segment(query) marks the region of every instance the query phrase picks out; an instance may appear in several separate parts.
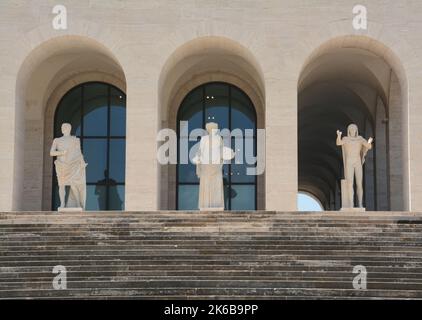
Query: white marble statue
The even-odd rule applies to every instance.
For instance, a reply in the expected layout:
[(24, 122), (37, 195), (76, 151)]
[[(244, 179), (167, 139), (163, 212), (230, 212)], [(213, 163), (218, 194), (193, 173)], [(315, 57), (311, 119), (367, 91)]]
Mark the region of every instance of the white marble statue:
[(354, 179), (356, 176), (356, 185), (358, 201), (358, 207), (364, 210), (363, 205), (363, 188), (362, 184), (363, 176), (363, 166), (367, 152), (372, 148), (372, 144), (373, 138), (369, 138), (368, 141), (358, 134), (358, 127), (354, 124), (350, 124), (347, 129), (347, 136), (342, 138), (342, 132), (337, 129), (337, 136), (336, 145), (342, 147), (343, 162), (345, 179), (342, 182), (342, 210), (350, 209), (354, 207)]
[(219, 211), (224, 210), (224, 197), (223, 174), (223, 167), (224, 161), (230, 161), (234, 156), (234, 151), (231, 149), (224, 146), (222, 137), (218, 133), (218, 124), (211, 122), (206, 124), (207, 135), (201, 137), (199, 148), (193, 162), (196, 166), (196, 172), (200, 181), (199, 190), (199, 197), (198, 206), (200, 211)]
[[(78, 210), (85, 210), (86, 194), (86, 178), (85, 169), (87, 165), (84, 160), (81, 150), (79, 137), (71, 136), (71, 125), (68, 123), (63, 123), (61, 127), (63, 135), (62, 137), (54, 139), (50, 152), (50, 156), (58, 158), (54, 162), (56, 170), (59, 189), (60, 204), (59, 211), (66, 211), (66, 208), (72, 208)], [(70, 192), (67, 204), (66, 201), (66, 186), (70, 186)]]

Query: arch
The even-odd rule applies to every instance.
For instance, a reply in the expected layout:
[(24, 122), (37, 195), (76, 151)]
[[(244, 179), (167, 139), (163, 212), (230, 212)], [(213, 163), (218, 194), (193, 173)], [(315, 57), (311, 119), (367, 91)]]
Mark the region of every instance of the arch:
[[(253, 152), (256, 153), (256, 110), (250, 98), (239, 88), (231, 84), (223, 82), (210, 82), (194, 88), (183, 100), (177, 114), (178, 126), (181, 121), (188, 121), (188, 128), (189, 132), (197, 128), (205, 129), (206, 122), (210, 121), (217, 122), (220, 129), (239, 129), (243, 132), (247, 129), (253, 129), (254, 135), (252, 139), (247, 139), (243, 136), (235, 141), (231, 140), (231, 148), (235, 150), (235, 145), (241, 141), (242, 147), (236, 151), (240, 156), (247, 141), (253, 142)], [(227, 210), (255, 210), (257, 206), (257, 176), (248, 176), (246, 172), (247, 164), (233, 162), (223, 165), (223, 176), (225, 195), (225, 205)], [(196, 167), (192, 164), (183, 164), (179, 162), (177, 166), (176, 203), (176, 209), (189, 210), (197, 209), (196, 198), (191, 196), (199, 191), (199, 181), (196, 175)], [(178, 149), (179, 159), (181, 158), (180, 133), (178, 128), (179, 140)], [(189, 142), (191, 148), (198, 142)]]
[[(160, 74), (158, 86), (158, 98), (159, 104), (158, 111), (159, 127), (176, 130), (176, 120), (177, 111), (184, 97), (194, 88), (208, 82), (226, 82), (240, 88), (251, 100), (256, 109), (258, 128), (265, 128), (265, 91), (263, 73), (256, 59), (248, 49), (237, 42), (224, 37), (212, 36), (204, 36), (189, 41), (175, 50), (166, 61)], [(175, 190), (176, 182), (174, 178), (176, 174), (176, 167), (172, 165), (159, 167), (160, 195), (169, 195), (159, 198), (159, 209), (175, 209)], [(261, 194), (265, 184), (263, 175), (258, 177), (258, 183)], [(258, 208), (264, 208), (264, 199), (262, 195), (258, 201)]]
[[(365, 167), (365, 181), (368, 186), (365, 193), (366, 202), (373, 209), (385, 210), (386, 206), (379, 204), (389, 200), (388, 209), (395, 210), (406, 210), (410, 208), (408, 136), (409, 129), (407, 80), (405, 71), (397, 55), (389, 48), (378, 40), (362, 35), (347, 35), (333, 38), (324, 42), (311, 52), (303, 64), (297, 81), (298, 93), (299, 133), (298, 137), (299, 147), (299, 181), (310, 184), (315, 189), (322, 172), (315, 174), (315, 167), (324, 166), (324, 161), (331, 161), (326, 165), (334, 171), (339, 180), (342, 175), (342, 163), (337, 160), (342, 157), (339, 150), (335, 151), (335, 130), (340, 129), (344, 132), (347, 124), (355, 121), (366, 138), (373, 135), (381, 137), (375, 141), (373, 152), (369, 154)], [(389, 199), (379, 199), (376, 188), (389, 184)], [(390, 171), (384, 180), (378, 176), (382, 173), (376, 168), (379, 166), (388, 166)], [(333, 194), (337, 202), (335, 208), (339, 209), (339, 195), (333, 186), (329, 192), (325, 191), (326, 196)], [(322, 153), (331, 154), (331, 160), (322, 157)], [(383, 126), (387, 126), (387, 137), (383, 137)], [(313, 150), (312, 155), (306, 149)], [(339, 183), (331, 183), (334, 187)], [(309, 174), (309, 178), (302, 176)]]
[(50, 38), (39, 43), (31, 51), (20, 66), (16, 82), (15, 136), (13, 206), (15, 210), (49, 210), (51, 202), (48, 195), (51, 188), (51, 173), (47, 173), (51, 168), (51, 160), (45, 152), (52, 140), (52, 135), (45, 129), (52, 126), (53, 118), (52, 101), (57, 99), (65, 89), (87, 79), (94, 81), (108, 80), (125, 90), (126, 84), (125, 75), (121, 65), (111, 50), (101, 43), (87, 36), (75, 35), (64, 35)]
[[(108, 83), (96, 81), (92, 81), (79, 84), (70, 89), (60, 100), (54, 114), (54, 138), (61, 137), (60, 126), (66, 122), (72, 124), (72, 134), (79, 137), (85, 160), (88, 164), (86, 171), (87, 197), (86, 210), (124, 210), (125, 168), (126, 114), (126, 97), (122, 90)], [(52, 209), (56, 210), (59, 205), (57, 178), (53, 173), (53, 184)]]

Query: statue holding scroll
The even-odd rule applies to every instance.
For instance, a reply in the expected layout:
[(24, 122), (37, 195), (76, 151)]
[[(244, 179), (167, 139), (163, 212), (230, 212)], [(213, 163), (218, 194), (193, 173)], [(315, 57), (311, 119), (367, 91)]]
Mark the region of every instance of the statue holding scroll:
[(350, 124), (347, 129), (347, 136), (342, 138), (342, 132), (337, 129), (337, 136), (336, 145), (342, 147), (342, 151), (344, 170), (345, 179), (342, 180), (341, 190), (342, 194), (342, 209), (346, 210), (354, 207), (354, 179), (356, 176), (356, 184), (358, 203), (358, 207), (363, 209), (363, 188), (362, 184), (363, 176), (363, 166), (367, 152), (372, 148), (372, 144), (373, 138), (369, 138), (367, 142), (363, 137), (358, 135), (358, 127), (354, 124)]
[(224, 197), (223, 174), (223, 163), (230, 160), (234, 157), (234, 150), (224, 146), (222, 137), (218, 133), (218, 125), (212, 122), (206, 124), (206, 129), (208, 134), (202, 137), (199, 144), (199, 148), (197, 153), (192, 162), (196, 165), (196, 171), (197, 175), (200, 180), (198, 206), (201, 211), (219, 211), (224, 210)]
[[(86, 180), (85, 169), (87, 165), (84, 160), (81, 150), (79, 137), (71, 136), (71, 125), (68, 123), (63, 123), (61, 128), (63, 135), (62, 137), (54, 139), (49, 155), (57, 158), (54, 162), (56, 171), (59, 189), (60, 204), (59, 211), (66, 211), (66, 208), (71, 208), (75, 210), (85, 210), (86, 194)], [(70, 186), (70, 191), (67, 203), (66, 202), (66, 186)]]

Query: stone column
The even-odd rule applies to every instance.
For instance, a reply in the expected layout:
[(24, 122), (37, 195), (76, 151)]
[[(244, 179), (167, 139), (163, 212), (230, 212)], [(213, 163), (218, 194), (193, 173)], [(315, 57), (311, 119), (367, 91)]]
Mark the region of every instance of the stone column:
[(376, 111), (375, 124), (375, 149), (374, 149), (376, 160), (376, 198), (377, 210), (382, 211), (386, 211), (390, 210), (389, 201), (387, 171), (387, 123), (388, 123), (386, 118), (385, 107), (380, 96), (377, 99)]
[(297, 150), (297, 85), (296, 81), (271, 79), (266, 86), (266, 189), (266, 210), (293, 211), (297, 210), (298, 177)]
[(25, 211), (37, 211), (42, 210), (43, 190), (43, 171), (44, 165), (43, 161), (44, 157), (44, 119), (41, 118), (42, 114), (40, 114), (38, 118), (26, 119), (25, 124), (25, 131), (24, 166), (23, 202), (20, 207)]
[(388, 132), (389, 142), (388, 146), (389, 150), (389, 184), (390, 206), (391, 210), (402, 210), (405, 208), (403, 194), (404, 189), (403, 172), (403, 166), (405, 166), (403, 154), (403, 136), (405, 128), (402, 125), (403, 110), (401, 93), (399, 81), (394, 73), (392, 73), (390, 86), (389, 101), (389, 113)]
[(126, 177), (125, 200), (125, 210), (130, 211), (141, 211), (156, 210), (158, 207), (158, 163), (156, 159), (157, 146), (156, 139), (158, 114), (157, 109), (156, 83), (155, 79), (146, 79), (127, 76), (127, 112), (126, 117), (127, 121), (126, 154)]
[[(24, 131), (23, 114), (22, 110), (17, 105), (24, 102), (15, 100), (19, 97), (16, 94), (16, 75), (7, 76), (7, 72), (11, 71), (4, 68), (2, 77), (0, 81), (0, 94), (2, 98), (2, 103), (0, 107), (0, 177), (0, 211), (19, 210), (23, 191), (23, 151)], [(7, 58), (0, 54), (0, 58), (3, 59), (4, 65), (8, 64)]]

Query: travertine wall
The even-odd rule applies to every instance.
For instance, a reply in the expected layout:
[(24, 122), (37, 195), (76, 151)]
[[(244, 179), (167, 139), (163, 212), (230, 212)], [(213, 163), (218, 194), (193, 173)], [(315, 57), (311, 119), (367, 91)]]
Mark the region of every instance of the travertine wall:
[[(354, 1), (344, 0), (297, 1), (293, 0), (230, 1), (196, 0), (147, 0), (143, 1), (85, 0), (60, 1), (67, 9), (68, 30), (53, 30), (52, 25), (54, 3), (46, 0), (28, 1), (0, 1), (0, 94), (2, 101), (0, 108), (0, 210), (42, 209), (39, 197), (45, 194), (45, 174), (39, 164), (45, 163), (46, 153), (42, 152), (44, 131), (43, 119), (46, 115), (48, 101), (57, 88), (77, 75), (94, 71), (124, 79), (127, 97), (126, 210), (154, 210), (160, 207), (160, 172), (156, 157), (156, 132), (161, 126), (162, 95), (171, 95), (170, 88), (160, 86), (165, 80), (165, 66), (170, 65), (176, 51), (190, 41), (205, 37), (218, 37), (223, 48), (228, 43), (235, 43), (243, 50), (232, 54), (242, 56), (261, 78), (260, 94), (264, 97), (265, 125), (267, 132), (267, 147), (265, 193), (265, 208), (269, 210), (295, 210), (297, 187), (297, 83), (303, 68), (314, 58), (328, 49), (345, 46), (366, 49), (384, 58), (394, 70), (401, 93), (400, 100), (394, 99), (401, 124), (398, 128), (401, 135), (393, 147), (399, 149), (402, 163), (395, 163), (397, 170), (393, 173), (402, 177), (403, 209), (422, 210), (422, 114), (422, 75), (420, 71), (422, 64), (422, 2), (418, 0), (408, 1), (368, 1), (368, 30), (355, 31), (352, 25)], [(88, 55), (104, 58), (110, 68), (97, 67), (84, 58)], [(185, 66), (182, 58), (176, 67), (182, 70)], [(207, 46), (191, 49), (213, 51)], [(245, 72), (251, 72), (245, 64)]]

